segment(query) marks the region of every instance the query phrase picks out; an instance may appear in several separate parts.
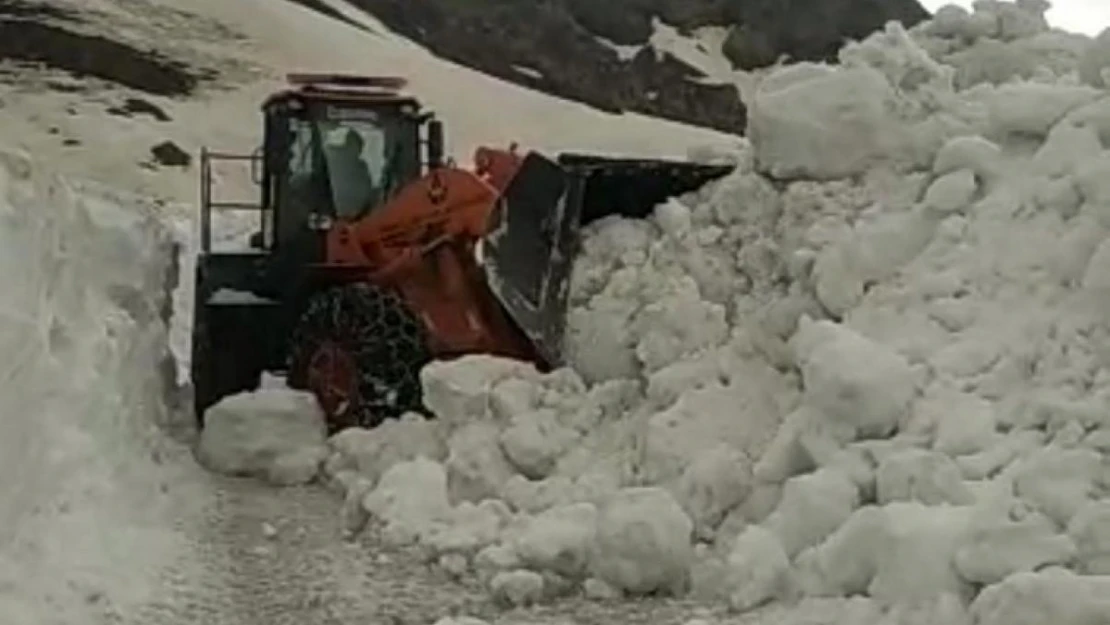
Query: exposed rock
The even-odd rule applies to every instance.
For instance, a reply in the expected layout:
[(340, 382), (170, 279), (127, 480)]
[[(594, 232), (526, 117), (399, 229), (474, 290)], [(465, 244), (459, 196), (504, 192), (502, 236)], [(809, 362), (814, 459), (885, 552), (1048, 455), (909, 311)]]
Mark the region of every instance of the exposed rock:
[(187, 167), (190, 165), (192, 158), (189, 154), (176, 144), (171, 141), (165, 141), (152, 147), (150, 151), (152, 156), (157, 163), (163, 166), (172, 167)]
[(160, 107), (145, 99), (132, 97), (134, 98), (126, 98), (122, 104), (108, 108), (107, 112), (114, 115), (125, 117), (131, 117), (139, 115), (148, 115), (158, 121), (165, 122), (171, 121), (171, 117)]
[(124, 42), (84, 33), (69, 28), (67, 23), (80, 22), (79, 13), (37, 2), (24, 2), (20, 0), (4, 0), (0, 5), (0, 61), (12, 61), (20, 63), (37, 63), (78, 76), (93, 77), (156, 95), (169, 96), (189, 95), (197, 88), (201, 80), (214, 77), (212, 72), (189, 67), (152, 50), (141, 50)]
[[(744, 131), (747, 113), (733, 86), (706, 79), (702, 72), (648, 44), (658, 20), (687, 34), (702, 26), (721, 26), (732, 29), (720, 52), (738, 69), (765, 67), (783, 56), (796, 60), (833, 60), (844, 40), (865, 36), (891, 20), (899, 20), (908, 28), (929, 16), (916, 0), (808, 0), (787, 4), (772, 0), (559, 0), (540, 3), (497, 0), (408, 2), (401, 0), (350, 0), (396, 31), (448, 59), (513, 82), (610, 111), (633, 111), (734, 132)], [(640, 46), (630, 57), (618, 54), (613, 45)], [(338, 17), (310, 0), (292, 0)]]

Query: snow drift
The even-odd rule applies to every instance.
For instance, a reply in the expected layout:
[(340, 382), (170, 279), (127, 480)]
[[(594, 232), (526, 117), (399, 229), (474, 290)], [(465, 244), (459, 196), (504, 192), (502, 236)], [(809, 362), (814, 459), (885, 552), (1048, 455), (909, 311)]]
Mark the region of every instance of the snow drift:
[(505, 603), (527, 603), (573, 591), (597, 597), (688, 591), (744, 611), (780, 599), (800, 599), (825, 622), (1092, 623), (1109, 612), (1110, 404), (1110, 242), (1110, 96), (1105, 87), (1110, 58), (1101, 42), (1048, 30), (1039, 3), (980, 2), (974, 15), (953, 7), (909, 32), (897, 25), (843, 49), (839, 65), (796, 64), (769, 75), (752, 96), (750, 145), (733, 174), (696, 194), (666, 202), (646, 221), (605, 220), (590, 227), (573, 279), (569, 344), (573, 366), (545, 375), (519, 363), (478, 356), (427, 366), (421, 377), (436, 422), (410, 416), (372, 431), (350, 430), (331, 438), (323, 475), (346, 495), (342, 513), (351, 532), (370, 524), (391, 542), (423, 545), (429, 558), (454, 575), (475, 574)]
[(137, 199), (78, 190), (73, 184), (49, 175), (24, 155), (0, 151), (0, 294), (0, 351), (4, 355), (0, 380), (0, 465), (5, 473), (0, 483), (0, 613), (10, 625), (85, 622), (93, 614), (111, 615), (127, 603), (143, 600), (156, 571), (174, 552), (171, 524), (162, 514), (169, 476), (159, 461), (173, 451), (156, 425), (167, 416), (163, 363), (167, 355), (163, 312), (173, 247), (154, 222), (139, 216)]

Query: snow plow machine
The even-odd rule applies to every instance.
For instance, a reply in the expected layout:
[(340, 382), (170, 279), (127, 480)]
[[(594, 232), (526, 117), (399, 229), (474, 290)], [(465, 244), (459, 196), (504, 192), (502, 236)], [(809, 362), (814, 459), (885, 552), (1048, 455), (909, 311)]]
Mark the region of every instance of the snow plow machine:
[[(404, 91), (404, 79), (294, 73), (286, 87), (263, 102), (263, 147), (248, 156), (201, 151), (200, 249), (197, 258), (191, 371), (196, 415), (201, 428), (205, 411), (224, 397), (259, 387), (263, 371), (285, 376), (288, 386), (314, 393), (333, 432), (351, 426), (369, 427), (408, 411), (424, 412), (418, 371), (430, 361), (483, 352), (525, 360), (545, 369), (562, 365), (569, 277), (581, 226), (613, 213), (641, 219), (666, 198), (692, 190), (726, 174), (731, 168), (675, 161), (619, 159), (566, 153), (552, 159), (537, 153), (479, 147), (471, 170), (444, 159), (444, 125)], [(261, 197), (249, 204), (213, 200), (213, 163), (228, 160), (248, 162)], [(259, 229), (237, 250), (213, 250), (212, 213), (224, 210), (258, 211)]]

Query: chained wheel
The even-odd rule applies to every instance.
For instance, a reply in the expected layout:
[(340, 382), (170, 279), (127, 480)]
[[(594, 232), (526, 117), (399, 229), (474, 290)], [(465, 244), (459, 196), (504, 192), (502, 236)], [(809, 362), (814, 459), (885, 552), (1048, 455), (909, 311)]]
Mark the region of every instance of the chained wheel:
[(349, 427), (374, 427), (387, 418), (395, 418), (408, 411), (423, 411), (418, 371), (430, 360), (422, 327), (403, 302), (391, 293), (368, 284), (355, 284), (326, 289), (311, 298), (295, 329), (290, 347), (289, 382), (292, 387), (310, 391), (315, 394), (333, 432)]

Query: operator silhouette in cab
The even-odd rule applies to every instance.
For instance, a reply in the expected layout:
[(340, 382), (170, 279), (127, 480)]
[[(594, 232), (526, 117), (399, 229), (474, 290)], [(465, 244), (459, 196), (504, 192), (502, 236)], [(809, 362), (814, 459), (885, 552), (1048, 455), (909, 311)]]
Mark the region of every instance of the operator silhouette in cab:
[(343, 142), (334, 152), (334, 157), (329, 162), (329, 171), (336, 213), (339, 218), (356, 218), (371, 208), (377, 200), (377, 187), (367, 164), (363, 158), (364, 141), (355, 130), (347, 129)]

